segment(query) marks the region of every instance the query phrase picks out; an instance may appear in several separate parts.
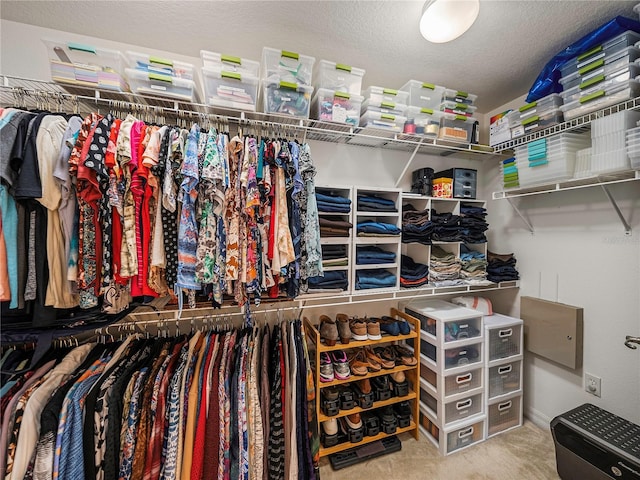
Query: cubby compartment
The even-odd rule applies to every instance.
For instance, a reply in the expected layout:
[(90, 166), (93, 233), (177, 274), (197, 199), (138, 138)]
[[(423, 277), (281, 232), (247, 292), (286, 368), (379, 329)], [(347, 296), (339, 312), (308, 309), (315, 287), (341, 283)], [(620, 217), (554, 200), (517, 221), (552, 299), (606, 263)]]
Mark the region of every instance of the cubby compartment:
[(511, 362), (505, 363), (488, 368), (487, 382), (487, 395), (489, 400), (518, 391), (522, 388), (522, 360), (520, 359)]
[(488, 406), (487, 417), (487, 438), (508, 430), (522, 425), (522, 394), (511, 398), (499, 401)]

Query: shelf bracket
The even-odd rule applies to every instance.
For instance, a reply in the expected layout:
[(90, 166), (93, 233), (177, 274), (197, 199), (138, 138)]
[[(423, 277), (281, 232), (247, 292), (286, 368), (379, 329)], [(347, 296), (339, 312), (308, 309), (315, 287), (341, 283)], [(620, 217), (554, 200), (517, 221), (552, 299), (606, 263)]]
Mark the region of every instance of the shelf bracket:
[(510, 197), (505, 197), (514, 210), (525, 224), (532, 235), (535, 233), (534, 228), (532, 225), (521, 212), (515, 204)]
[(623, 214), (618, 206), (616, 201), (612, 195), (606, 185), (601, 185), (602, 189), (612, 205), (615, 211), (625, 230), (625, 235), (631, 236), (632, 232), (631, 227), (625, 218)]
[(395, 188), (398, 188), (403, 178), (413, 161), (418, 152), (420, 147), (421, 147), (423, 141), (423, 137), (422, 136), (417, 144), (412, 153), (410, 157), (404, 167), (401, 173), (395, 183)]

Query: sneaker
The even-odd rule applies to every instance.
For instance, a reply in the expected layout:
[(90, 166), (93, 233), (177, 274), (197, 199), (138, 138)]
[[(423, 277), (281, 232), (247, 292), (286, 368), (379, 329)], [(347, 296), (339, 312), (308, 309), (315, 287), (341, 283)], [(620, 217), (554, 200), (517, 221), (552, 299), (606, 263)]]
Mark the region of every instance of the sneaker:
[(339, 336), (337, 326), (334, 320), (329, 317), (325, 315), (320, 315), (320, 325), (319, 329), (321, 337), (324, 341), (327, 346), (334, 346), (336, 343)]
[(381, 366), (385, 369), (392, 369), (396, 366), (395, 359), (395, 353), (389, 353), (394, 351), (386, 347), (379, 347), (374, 349), (377, 359)]
[(366, 324), (367, 331), (367, 335), (369, 340), (378, 340), (382, 339), (380, 328), (380, 323), (375, 319), (369, 319)]
[(332, 381), (335, 379), (334, 372), (334, 368), (330, 357), (327, 352), (322, 352), (320, 355), (320, 382), (327, 383)]
[(367, 328), (367, 324), (362, 320), (357, 318), (351, 319), (350, 325), (351, 335), (352, 339), (359, 341), (363, 341), (368, 339)]
[(339, 337), (342, 344), (349, 344), (352, 334), (349, 323), (349, 317), (344, 314), (336, 314), (336, 320)]
[(322, 421), (322, 425), (325, 435), (330, 436), (336, 435), (338, 432), (338, 424), (337, 419), (333, 418), (334, 419), (327, 420), (323, 422)]
[(400, 333), (399, 325), (395, 320), (390, 317), (383, 317), (378, 320), (380, 324), (380, 329), (381, 331), (393, 336), (398, 336)]
[(358, 350), (351, 353), (349, 359), (349, 365), (353, 374), (357, 376), (363, 376), (367, 375), (369, 367), (369, 363), (363, 350)]
[(359, 413), (353, 413), (355, 414), (348, 415), (345, 417), (348, 427), (354, 430), (360, 429), (363, 426), (361, 418)]
[(341, 380), (345, 380), (351, 377), (351, 373), (347, 356), (344, 351), (339, 350), (331, 353), (331, 360), (333, 364), (334, 373), (336, 379)]

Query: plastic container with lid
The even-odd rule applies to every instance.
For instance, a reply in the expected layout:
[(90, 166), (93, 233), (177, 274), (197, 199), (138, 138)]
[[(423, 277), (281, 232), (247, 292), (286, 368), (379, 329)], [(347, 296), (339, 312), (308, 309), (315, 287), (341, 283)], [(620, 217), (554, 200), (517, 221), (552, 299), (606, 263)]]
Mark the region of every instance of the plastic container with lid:
[(259, 77), (260, 65), (259, 61), (250, 60), (239, 57), (227, 55), (224, 55), (220, 53), (201, 50), (200, 54), (204, 68), (209, 68), (216, 69), (228, 72), (232, 72), (250, 76)]
[(559, 83), (563, 86), (563, 90), (568, 90), (598, 75), (609, 75), (617, 70), (625, 68), (629, 63), (633, 63), (640, 59), (640, 48), (634, 47), (628, 47), (620, 50), (616, 53), (590, 63), (568, 75), (560, 78)]
[(126, 60), (120, 51), (72, 42), (65, 42), (47, 39), (43, 39), (49, 54), (52, 80), (56, 82), (81, 86), (118, 91), (130, 91), (126, 79)]
[(555, 93), (544, 97), (534, 102), (528, 103), (509, 113), (509, 120), (511, 128), (517, 127), (522, 122), (528, 118), (535, 116), (542, 117), (552, 113), (556, 112), (563, 103), (562, 95)]
[(561, 107), (565, 120), (569, 120), (578, 116), (586, 114), (594, 111), (635, 97), (640, 96), (640, 83), (636, 80), (628, 80), (623, 82), (614, 83), (604, 86), (597, 85), (595, 89), (590, 89), (577, 99), (573, 101), (567, 102)]
[(137, 94), (164, 97), (190, 102), (198, 100), (194, 81), (153, 73), (148, 73), (140, 70), (130, 69), (126, 69), (126, 74), (129, 79), (132, 92)]
[(147, 73), (155, 73), (190, 80), (194, 80), (194, 68), (193, 64), (173, 60), (136, 52), (128, 51), (125, 54), (129, 62), (129, 67)]
[(315, 61), (314, 57), (309, 56), (290, 51), (280, 50), (264, 46), (262, 54), (262, 78), (274, 82), (283, 82), (306, 86), (312, 86), (312, 74)]
[(398, 132), (401, 132), (407, 119), (403, 116), (387, 114), (371, 111), (370, 110), (365, 112), (361, 115), (360, 126), (370, 128), (376, 128)]
[(208, 105), (247, 111), (256, 111), (258, 95), (258, 86), (259, 82), (258, 77), (249, 75), (243, 75), (237, 72), (228, 72), (223, 70), (204, 67), (202, 70), (204, 83), (205, 101)]
[(618, 54), (620, 50), (624, 50), (628, 47), (633, 45), (640, 40), (640, 34), (631, 31), (627, 31), (599, 45), (592, 48), (586, 52), (571, 59), (560, 67), (560, 73), (562, 77), (566, 77), (587, 66), (592, 63), (602, 59), (606, 61), (607, 57)]
[(477, 99), (477, 95), (471, 94), (466, 92), (449, 89), (445, 89), (443, 96), (443, 101), (450, 101), (463, 104), (473, 105)]
[(444, 113), (442, 119), (438, 137), (441, 139), (452, 140), (464, 143), (472, 143), (472, 136), (476, 119), (472, 117)]
[(517, 120), (512, 123), (512, 138), (516, 138), (525, 134), (531, 133), (563, 122), (563, 115), (561, 111), (557, 110), (549, 110), (543, 114), (530, 116), (522, 120)]
[(320, 89), (327, 89), (357, 95), (361, 95), (362, 83), (363, 77), (365, 73), (364, 69), (359, 68), (326, 60), (320, 60), (318, 67), (318, 73), (316, 76), (316, 80)]
[(633, 64), (628, 64), (625, 68), (615, 71), (608, 75), (598, 75), (587, 80), (575, 87), (562, 93), (564, 103), (566, 104), (584, 97), (598, 91), (613, 88), (617, 85), (635, 79), (640, 73), (640, 66)]
[(359, 125), (361, 106), (363, 100), (362, 96), (332, 90), (319, 88), (312, 102), (312, 115), (319, 120), (339, 123), (343, 123), (355, 126)]
[(378, 102), (372, 101), (366, 98), (362, 104), (361, 110), (364, 111), (368, 110), (386, 114), (399, 115), (405, 115), (407, 105), (398, 103), (386, 101)]
[(416, 127), (416, 131), (419, 133), (422, 126), (422, 133), (425, 137), (436, 138), (439, 133), (441, 120), (444, 114), (440, 111), (426, 108), (422, 108), (411, 106), (406, 109), (406, 115), (408, 120), (414, 120)]
[(472, 117), (478, 107), (472, 105), (463, 103), (459, 103), (452, 101), (446, 100), (448, 101), (443, 101), (440, 105), (440, 110), (449, 113), (457, 114)]
[(401, 91), (408, 92), (408, 105), (416, 107), (425, 108), (434, 110), (438, 109), (443, 97), (445, 87), (439, 86), (434, 84), (422, 82), (415, 80), (411, 80), (400, 88)]
[(373, 103), (378, 102), (387, 102), (396, 103), (404, 105), (407, 105), (407, 101), (409, 96), (408, 92), (376, 86), (371, 86), (361, 93), (366, 99)]
[(264, 80), (262, 84), (263, 96), (263, 109), (264, 113), (294, 116), (302, 118), (309, 118), (311, 99), (314, 88), (311, 86), (285, 82), (276, 82)]

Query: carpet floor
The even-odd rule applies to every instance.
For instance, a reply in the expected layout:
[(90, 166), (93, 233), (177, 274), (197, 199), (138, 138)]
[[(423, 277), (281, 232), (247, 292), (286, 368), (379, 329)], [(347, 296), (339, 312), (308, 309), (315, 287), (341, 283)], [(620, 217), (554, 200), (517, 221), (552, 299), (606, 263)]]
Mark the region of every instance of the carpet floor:
[(491, 438), (481, 443), (445, 457), (441, 456), (435, 446), (421, 434), (418, 442), (410, 434), (403, 434), (399, 437), (402, 441), (402, 450), (336, 471), (332, 469), (328, 458), (321, 459), (321, 480), (371, 480), (376, 479), (399, 480), (514, 480), (557, 480), (554, 445), (550, 431), (541, 429), (529, 421), (525, 421), (523, 426)]

